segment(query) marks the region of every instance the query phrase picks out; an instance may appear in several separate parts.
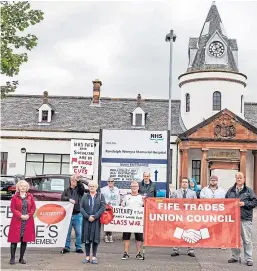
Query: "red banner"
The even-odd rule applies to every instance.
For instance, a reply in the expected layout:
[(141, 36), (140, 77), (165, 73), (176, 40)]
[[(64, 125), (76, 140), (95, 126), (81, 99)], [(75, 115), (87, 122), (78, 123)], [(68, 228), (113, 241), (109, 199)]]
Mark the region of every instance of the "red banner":
[(194, 247), (217, 248), (240, 248), (240, 214), (239, 199), (173, 199), (145, 198), (144, 230), (145, 246), (174, 247)]

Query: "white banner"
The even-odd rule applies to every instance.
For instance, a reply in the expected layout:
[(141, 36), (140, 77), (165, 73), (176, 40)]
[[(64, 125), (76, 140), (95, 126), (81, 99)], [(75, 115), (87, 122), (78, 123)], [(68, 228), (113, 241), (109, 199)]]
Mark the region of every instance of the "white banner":
[(156, 183), (157, 189), (166, 195), (167, 165), (167, 131), (149, 131), (127, 130), (102, 130), (102, 146), (101, 169), (101, 187), (105, 186), (109, 177), (113, 177), (116, 185), (122, 193), (123, 188), (127, 192), (130, 187), (130, 183), (133, 179), (142, 180), (144, 172), (149, 172), (151, 180)]
[[(36, 238), (35, 242), (32, 243), (28, 243), (28, 246), (35, 247), (64, 247), (66, 240), (68, 230), (74, 205), (69, 202), (45, 201), (36, 201), (36, 211), (34, 215)], [(9, 247), (10, 245), (7, 240), (12, 214), (10, 207), (10, 201), (1, 201), (0, 205), (1, 209), (1, 214), (0, 247)]]
[(94, 141), (92, 140), (88, 140), (72, 139), (71, 142), (70, 163), (70, 173), (72, 174), (89, 175), (93, 175), (94, 155)]
[(114, 218), (109, 225), (104, 225), (104, 231), (117, 232), (130, 232), (143, 233), (144, 210), (144, 207), (138, 208), (133, 208), (133, 209), (126, 207), (116, 206), (118, 207), (113, 207), (114, 211)]

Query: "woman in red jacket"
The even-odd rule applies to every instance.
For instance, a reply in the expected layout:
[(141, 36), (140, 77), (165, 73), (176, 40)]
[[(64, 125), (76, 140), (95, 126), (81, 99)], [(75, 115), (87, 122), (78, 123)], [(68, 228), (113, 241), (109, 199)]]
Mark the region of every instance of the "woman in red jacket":
[(32, 194), (28, 193), (29, 188), (29, 184), (24, 180), (20, 180), (16, 185), (16, 194), (12, 198), (10, 207), (13, 214), (10, 225), (8, 236), (8, 242), (11, 242), (11, 255), (10, 264), (15, 264), (15, 254), (18, 242), (21, 242), (20, 251), (20, 256), (19, 263), (26, 264), (25, 260), (23, 259), (27, 244), (27, 242), (31, 242), (35, 241), (35, 227), (33, 215), (35, 214), (36, 206)]

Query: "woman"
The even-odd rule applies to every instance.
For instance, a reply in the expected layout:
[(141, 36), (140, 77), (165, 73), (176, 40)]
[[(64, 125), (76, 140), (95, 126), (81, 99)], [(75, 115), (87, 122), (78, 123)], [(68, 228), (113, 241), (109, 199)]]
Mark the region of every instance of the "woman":
[(196, 181), (194, 178), (191, 178), (190, 182), (189, 180), (189, 189), (195, 191), (198, 199), (199, 197), (200, 199), (200, 190)]
[(35, 214), (36, 206), (32, 194), (28, 193), (29, 188), (29, 184), (24, 180), (20, 180), (16, 185), (16, 191), (15, 195), (11, 198), (11, 205), (10, 207), (13, 214), (10, 225), (8, 236), (8, 242), (11, 242), (11, 255), (10, 264), (15, 264), (15, 254), (18, 242), (21, 242), (20, 251), (20, 256), (19, 263), (26, 264), (26, 263), (23, 257), (25, 253), (27, 242), (35, 242), (35, 227), (33, 215)]
[[(107, 182), (108, 184), (108, 185), (102, 188), (101, 191), (105, 198), (106, 202), (112, 206), (119, 206), (120, 204), (120, 195), (119, 190), (118, 188), (114, 186), (114, 179), (110, 177)], [(105, 232), (105, 242), (107, 243), (111, 242), (109, 243), (113, 243), (112, 232)]]
[(82, 199), (80, 205), (80, 211), (84, 218), (84, 237), (85, 241), (86, 259), (81, 262), (86, 263), (90, 263), (90, 250), (92, 244), (92, 257), (91, 261), (94, 265), (98, 263), (96, 256), (98, 246), (100, 242), (100, 232), (101, 228), (100, 219), (101, 214), (105, 211), (105, 198), (101, 193), (97, 192), (98, 185), (95, 181), (90, 181), (88, 185), (89, 193), (85, 194)]

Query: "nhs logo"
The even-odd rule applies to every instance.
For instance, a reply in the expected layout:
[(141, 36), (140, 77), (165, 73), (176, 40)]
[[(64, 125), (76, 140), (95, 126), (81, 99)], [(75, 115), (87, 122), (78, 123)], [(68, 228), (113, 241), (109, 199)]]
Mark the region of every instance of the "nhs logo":
[(150, 140), (154, 140), (157, 144), (159, 140), (160, 141), (164, 139), (162, 134), (155, 133), (151, 133), (153, 134), (150, 134)]

